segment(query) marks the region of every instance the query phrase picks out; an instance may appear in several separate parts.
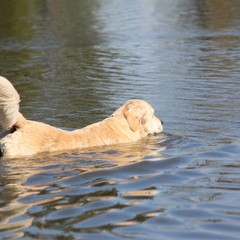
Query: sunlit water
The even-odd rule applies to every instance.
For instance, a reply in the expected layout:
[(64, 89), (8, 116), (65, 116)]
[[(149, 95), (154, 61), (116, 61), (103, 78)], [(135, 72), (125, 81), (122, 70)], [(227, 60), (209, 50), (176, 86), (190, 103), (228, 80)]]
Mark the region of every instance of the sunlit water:
[(108, 148), (92, 149), (83, 153), (68, 153), (60, 155), (42, 155), (29, 159), (17, 159), (9, 161), (0, 160), (0, 239), (195, 239), (239, 239), (240, 231), (240, 133), (239, 129), (240, 123), (240, 2), (236, 0), (201, 1), (197, 0), (163, 0), (63, 1), (46, 0), (42, 1), (1, 1), (0, 28), (0, 74), (11, 80), (21, 94), (21, 111), (26, 117), (63, 128), (72, 129), (79, 128), (107, 117), (125, 101), (132, 98), (141, 98), (150, 102), (164, 122), (164, 134), (148, 138), (136, 143)]

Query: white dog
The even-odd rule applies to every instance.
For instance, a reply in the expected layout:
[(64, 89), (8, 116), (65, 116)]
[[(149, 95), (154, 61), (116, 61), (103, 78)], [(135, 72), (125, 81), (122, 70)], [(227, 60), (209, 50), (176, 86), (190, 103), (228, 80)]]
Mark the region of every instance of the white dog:
[(20, 99), (19, 95), (11, 83), (5, 77), (0, 77), (0, 124), (4, 130), (0, 136), (0, 157), (11, 158), (29, 156), (45, 152), (61, 152), (85, 149), (91, 147), (103, 146), (136, 141), (141, 139), (150, 134), (159, 133), (163, 131), (162, 121), (154, 115), (154, 110), (148, 103), (142, 100), (129, 100), (109, 117), (100, 122), (96, 123), (75, 131), (67, 131), (42, 123), (25, 119), (19, 111), (19, 105)]

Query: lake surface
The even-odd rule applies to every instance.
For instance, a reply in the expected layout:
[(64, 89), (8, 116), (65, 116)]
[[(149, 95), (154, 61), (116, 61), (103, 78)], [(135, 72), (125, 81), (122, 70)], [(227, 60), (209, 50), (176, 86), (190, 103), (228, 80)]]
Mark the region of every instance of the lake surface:
[(0, 27), (0, 74), (11, 80), (21, 95), (21, 111), (27, 118), (44, 122), (62, 128), (73, 129), (80, 128), (107, 117), (125, 101), (132, 98), (141, 98), (151, 103), (157, 113), (164, 120), (164, 133), (132, 144), (90, 150), (82, 153), (70, 153), (48, 156), (38, 156), (30, 159), (0, 160), (0, 239), (161, 239), (239, 239), (240, 233), (240, 44), (240, 1), (236, 0), (105, 0), (74, 1), (36, 0), (5, 0), (1, 2)]

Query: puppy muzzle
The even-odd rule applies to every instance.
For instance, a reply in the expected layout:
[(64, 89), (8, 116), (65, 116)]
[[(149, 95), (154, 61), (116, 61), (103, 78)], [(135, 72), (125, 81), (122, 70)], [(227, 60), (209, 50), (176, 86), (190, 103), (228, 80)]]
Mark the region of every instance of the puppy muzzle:
[(1, 159), (4, 155), (4, 153), (3, 149), (0, 148), (0, 157)]

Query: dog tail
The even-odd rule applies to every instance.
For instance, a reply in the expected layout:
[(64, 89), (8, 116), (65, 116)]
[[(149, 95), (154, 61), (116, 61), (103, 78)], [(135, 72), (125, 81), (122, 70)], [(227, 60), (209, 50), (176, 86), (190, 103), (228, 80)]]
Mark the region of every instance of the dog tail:
[(18, 119), (21, 114), (19, 112), (19, 107), (20, 97), (18, 93), (11, 83), (5, 78), (1, 76), (0, 77), (0, 125), (1, 125), (3, 129), (7, 129), (11, 127), (16, 123)]

